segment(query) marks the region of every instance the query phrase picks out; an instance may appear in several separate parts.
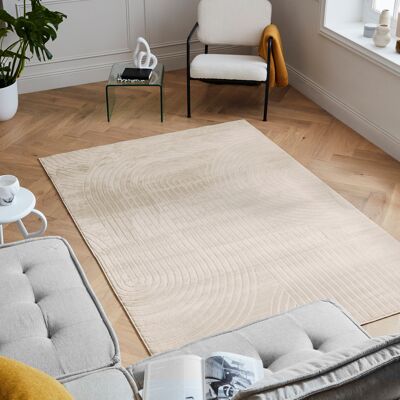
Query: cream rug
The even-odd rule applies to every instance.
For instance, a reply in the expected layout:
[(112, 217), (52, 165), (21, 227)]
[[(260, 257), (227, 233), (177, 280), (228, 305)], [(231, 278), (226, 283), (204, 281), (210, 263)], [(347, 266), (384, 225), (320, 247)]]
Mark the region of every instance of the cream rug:
[(162, 135), (48, 157), (41, 161), (84, 237), (149, 350), (154, 353), (170, 349), (214, 333), (231, 329), (317, 299), (330, 298), (346, 307), (360, 323), (366, 323), (400, 312), (400, 244), (247, 122), (238, 121), (229, 123)]

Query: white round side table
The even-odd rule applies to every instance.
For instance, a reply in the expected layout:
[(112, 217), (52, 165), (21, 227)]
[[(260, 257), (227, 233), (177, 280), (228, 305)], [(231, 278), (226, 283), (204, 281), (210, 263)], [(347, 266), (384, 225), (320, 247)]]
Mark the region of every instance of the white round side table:
[[(47, 220), (43, 213), (35, 209), (36, 201), (34, 194), (25, 188), (21, 188), (15, 197), (13, 204), (8, 206), (0, 206), (0, 244), (4, 244), (3, 224), (4, 225), (12, 223), (16, 223), (20, 232), (25, 239), (37, 237), (43, 235), (47, 228)], [(41, 228), (35, 232), (29, 233), (21, 220), (30, 214), (34, 214), (39, 217), (41, 224)]]

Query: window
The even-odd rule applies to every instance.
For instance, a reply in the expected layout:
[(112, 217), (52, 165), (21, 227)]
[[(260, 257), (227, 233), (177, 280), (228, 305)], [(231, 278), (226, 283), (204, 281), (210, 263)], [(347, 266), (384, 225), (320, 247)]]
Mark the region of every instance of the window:
[[(399, 1), (391, 0), (373, 0), (373, 4), (372, 5), (373, 9), (379, 13), (380, 13), (384, 10), (389, 9), (393, 16), (395, 15), (396, 5), (396, 4)], [(397, 10), (398, 8), (398, 4), (397, 5)]]
[(394, 34), (395, 29), (395, 25), (397, 24), (398, 13), (400, 12), (400, 0), (364, 0), (364, 22), (371, 22), (378, 23), (380, 13), (384, 10), (389, 10), (392, 16), (392, 29)]
[(378, 24), (381, 12), (386, 9), (390, 10), (392, 17), (391, 25), (393, 37), (396, 36), (397, 17), (400, 10), (400, 0), (323, 0), (322, 4), (321, 27), (320, 31), (322, 35), (338, 44), (343, 46), (357, 54), (382, 67), (388, 71), (400, 76), (400, 62), (399, 55), (395, 49), (395, 41), (385, 48), (380, 48), (375, 46), (372, 39), (363, 36), (364, 26), (365, 23), (371, 23)]

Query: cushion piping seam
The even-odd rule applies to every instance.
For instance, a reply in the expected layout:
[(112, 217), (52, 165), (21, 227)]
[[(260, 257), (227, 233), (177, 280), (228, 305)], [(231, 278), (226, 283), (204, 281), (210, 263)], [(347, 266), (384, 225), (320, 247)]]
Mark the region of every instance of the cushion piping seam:
[[(390, 340), (387, 340), (383, 342), (378, 344), (373, 347), (353, 356), (334, 365), (326, 367), (325, 369), (319, 369), (318, 371), (294, 378), (285, 382), (283, 385), (278, 383), (276, 384), (272, 384), (268, 387), (261, 389), (255, 389), (253, 393), (250, 389), (242, 391), (245, 397), (241, 398), (247, 398), (256, 394), (260, 393), (261, 390), (265, 390), (269, 391), (285, 386), (294, 384), (302, 380), (307, 380), (312, 379), (325, 374), (332, 372), (337, 369), (341, 368), (367, 356), (370, 356), (380, 351), (385, 349), (385, 347), (394, 346), (398, 345), (400, 341), (400, 337), (395, 337)], [(398, 355), (396, 359), (400, 358), (400, 355)]]

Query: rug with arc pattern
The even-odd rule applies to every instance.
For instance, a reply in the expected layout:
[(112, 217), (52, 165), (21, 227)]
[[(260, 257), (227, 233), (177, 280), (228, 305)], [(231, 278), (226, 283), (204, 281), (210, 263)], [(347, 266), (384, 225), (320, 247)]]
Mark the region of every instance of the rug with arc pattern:
[(400, 312), (400, 247), (398, 242), (370, 220), (246, 121), (226, 123), (51, 156), (40, 160), (134, 325), (152, 354), (174, 348), (208, 335), (234, 328), (318, 299), (333, 299), (343, 306), (361, 323), (367, 323)]

